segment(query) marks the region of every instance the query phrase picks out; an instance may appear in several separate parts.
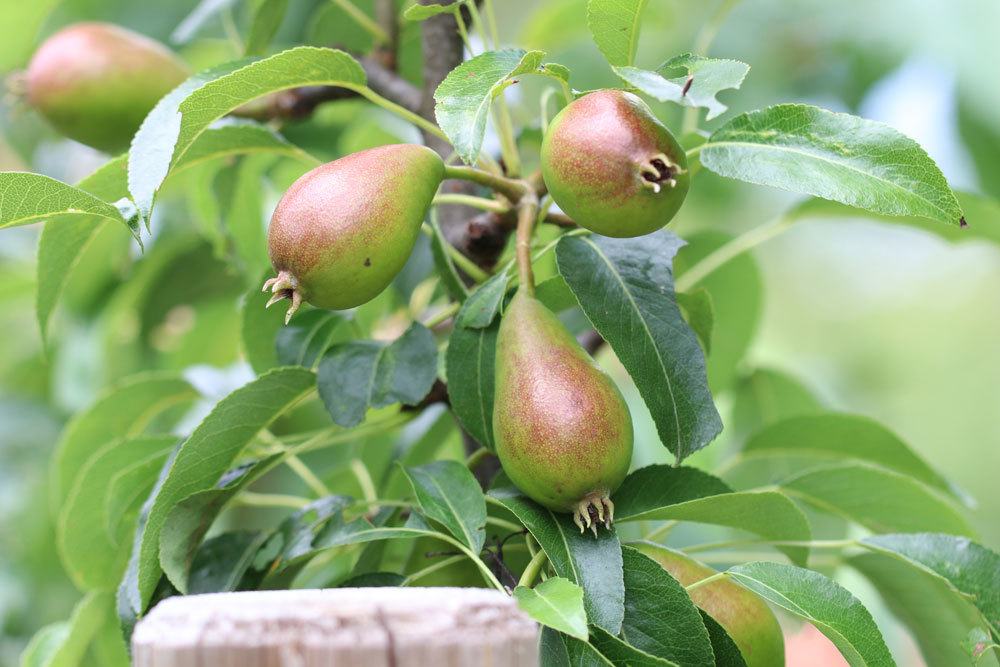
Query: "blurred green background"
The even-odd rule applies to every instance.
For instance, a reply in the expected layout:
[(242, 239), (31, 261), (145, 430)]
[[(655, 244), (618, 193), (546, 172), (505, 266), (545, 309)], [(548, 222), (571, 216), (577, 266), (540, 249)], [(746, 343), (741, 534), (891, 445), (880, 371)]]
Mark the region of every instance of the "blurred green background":
[[(886, 424), (978, 500), (974, 517), (986, 544), (1000, 549), (1000, 495), (994, 491), (1000, 458), (1000, 248), (981, 240), (952, 243), (917, 229), (868, 221), (862, 217), (804, 220), (716, 277), (731, 284), (724, 303), (717, 303), (716, 353), (709, 369), (728, 428), (719, 442), (693, 459), (708, 468), (742, 437), (731, 415), (735, 392), (756, 368), (778, 369), (796, 378), (831, 408), (868, 415)], [(229, 270), (215, 230), (227, 207), (218, 193), (235, 186), (233, 174), (218, 167), (194, 170), (165, 192), (154, 230), (157, 252), (141, 259), (122, 230), (111, 230), (93, 243), (74, 275), (44, 352), (34, 315), (35, 252), (40, 226), (0, 231), (0, 627), (0, 664), (12, 664), (22, 644), (40, 625), (66, 616), (77, 596), (59, 565), (45, 493), (48, 459), (63, 423), (115, 379), (146, 368), (196, 369), (202, 386), (220, 392), (250, 377), (240, 359), (238, 302), (247, 285)], [(938, 162), (954, 188), (1000, 198), (1000, 89), (998, 82), (1000, 4), (993, 0), (844, 0), (745, 0), (731, 12), (712, 48), (711, 56), (739, 58), (753, 67), (742, 89), (721, 95), (735, 112), (784, 101), (809, 102), (887, 122), (917, 139)], [(84, 19), (114, 21), (168, 43), (173, 30), (196, 4), (194, 0), (135, 2), (128, 0), (37, 0), (0, 5), (0, 72), (22, 68), (41, 37), (68, 23)], [(497, 5), (505, 43), (548, 51), (549, 59), (571, 67), (576, 89), (619, 85), (591, 41), (585, 22), (585, 0), (504, 0)], [(733, 235), (773, 220), (797, 200), (785, 193), (742, 185), (702, 172), (674, 227), (678, 234), (712, 243), (706, 232)], [(72, 183), (102, 163), (103, 156), (57, 136), (8, 94), (0, 118), (0, 169), (32, 169)], [(412, 131), (353, 102), (327, 107), (314, 119), (286, 133), (327, 158), (395, 138), (413, 140)], [(686, 0), (652, 0), (646, 12), (637, 65), (651, 69), (671, 56), (688, 50), (715, 3)], [(294, 0), (275, 47), (304, 42), (364, 49), (364, 38), (330, 2)], [(230, 57), (220, 21), (211, 21), (180, 51), (195, 67)], [(265, 212), (302, 168), (265, 159), (256, 167), (268, 181), (261, 193)], [(543, 82), (527, 80), (508, 92), (519, 120), (537, 127), (538, 98)], [(641, 405), (632, 400), (642, 445), (636, 464), (668, 459)], [(969, 224), (1000, 225), (1000, 207), (983, 203)], [(662, 105), (656, 110), (676, 129), (681, 113)]]

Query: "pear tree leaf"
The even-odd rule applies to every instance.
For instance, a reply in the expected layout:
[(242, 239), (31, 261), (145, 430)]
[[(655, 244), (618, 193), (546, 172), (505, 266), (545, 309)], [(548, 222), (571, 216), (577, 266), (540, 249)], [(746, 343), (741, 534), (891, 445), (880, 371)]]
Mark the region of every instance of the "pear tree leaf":
[(107, 619), (106, 609), (111, 606), (112, 596), (105, 592), (90, 592), (77, 603), (69, 620), (55, 623), (44, 627), (36, 633), (21, 655), (20, 662), (21, 667), (75, 667), (83, 663), (88, 647)]
[(112, 477), (104, 497), (103, 515), (105, 532), (110, 540), (120, 548), (129, 541), (135, 520), (144, 500), (149, 494), (170, 451), (155, 453), (119, 469)]
[(435, 16), (446, 13), (456, 13), (467, 0), (457, 0), (449, 4), (414, 4), (407, 8), (403, 14), (404, 19), (410, 21), (422, 21)]
[(587, 619), (583, 602), (583, 590), (576, 584), (562, 577), (552, 577), (532, 588), (520, 586), (514, 589), (513, 596), (520, 608), (539, 623), (584, 641), (588, 640)]
[(434, 92), (435, 114), (438, 124), (447, 136), (464, 162), (471, 164), (476, 162), (482, 145), (491, 103), (505, 88), (513, 83), (515, 77), (528, 73), (537, 73), (545, 53), (538, 51), (527, 52), (517, 48), (483, 53), (461, 64), (450, 72)]
[(262, 0), (256, 4), (249, 33), (246, 40), (245, 49), (245, 55), (249, 56), (258, 55), (265, 51), (280, 28), (288, 8), (289, 0)]
[(724, 628), (708, 614), (704, 610), (700, 610), (702, 619), (709, 634), (717, 667), (748, 667), (746, 662), (736, 643)]
[(369, 407), (383, 407), (396, 403), (415, 405), (427, 395), (435, 381), (437, 370), (437, 348), (432, 333), (418, 322), (414, 322), (399, 338), (391, 343), (376, 341), (354, 341), (333, 346), (325, 354), (318, 366), (318, 386), (320, 397), (334, 421), (340, 426), (351, 427), (362, 422)]
[(99, 198), (80, 188), (69, 185), (50, 177), (34, 172), (0, 172), (0, 229), (28, 224), (57, 217), (95, 216), (102, 219), (125, 224), (137, 239), (138, 226), (126, 218), (120, 208)]
[(490, 278), (468, 297), (467, 305), (461, 309), (456, 320), (459, 326), (476, 329), (482, 329), (490, 326), (496, 318), (500, 311), (510, 278), (505, 270), (501, 270)]
[(852, 594), (836, 582), (817, 572), (786, 564), (767, 562), (751, 562), (728, 569), (726, 574), (767, 601), (811, 623), (834, 643), (851, 667), (894, 667), (895, 663), (871, 614)]
[[(725, 112), (728, 108), (717, 99), (717, 95), (723, 90), (740, 88), (750, 68), (747, 64), (736, 60), (708, 58), (688, 53), (674, 57), (662, 65), (654, 72), (630, 66), (613, 68), (619, 77), (640, 91), (662, 102), (672, 102), (683, 106), (708, 109), (706, 120), (711, 120)], [(683, 76), (668, 79), (668, 73), (683, 69), (687, 73)]]
[[(543, 626), (539, 644), (539, 654), (540, 664), (544, 667), (615, 667), (613, 663), (606, 657), (592, 644)], [(613, 637), (598, 626), (592, 625), (591, 635), (602, 632), (604, 636)], [(636, 667), (647, 667), (642, 663), (635, 663)], [(622, 663), (631, 665), (633, 663)]]
[(346, 320), (344, 314), (340, 312), (316, 309), (296, 314), (288, 324), (277, 329), (274, 345), (277, 351), (277, 364), (285, 366), (297, 365), (314, 369), (332, 344), (340, 325)]
[(219, 534), (207, 540), (200, 545), (193, 557), (185, 590), (190, 594), (199, 594), (225, 592), (250, 589), (262, 579), (264, 572), (250, 572), (255, 557), (269, 534), (262, 531), (233, 531)]
[(628, 665), (630, 667), (677, 667), (678, 663), (656, 656), (637, 648), (597, 626), (591, 626), (590, 643), (593, 648), (597, 650), (606, 661), (598, 664)]
[[(478, 442), (492, 451), (494, 447), (493, 424), (493, 410), (495, 383), (495, 354), (499, 322), (495, 322), (484, 328), (468, 328), (460, 324), (452, 329), (446, 354), (446, 374), (449, 398), (453, 412), (463, 428)], [(469, 298), (462, 306), (456, 319), (460, 323), (474, 302)]]
[(629, 66), (633, 64), (638, 44), (642, 13), (648, 0), (589, 0), (587, 7), (587, 21), (593, 40), (607, 60), (613, 66)]
[(634, 381), (652, 416), (662, 442), (679, 461), (710, 443), (722, 429), (722, 423), (708, 387), (704, 355), (695, 334), (683, 319), (673, 293), (672, 259), (684, 242), (669, 232), (662, 230), (633, 240), (597, 237), (563, 237), (555, 248), (558, 268), (590, 322), (611, 346)]
[(714, 325), (714, 309), (711, 294), (705, 287), (699, 287), (687, 293), (677, 293), (676, 298), (688, 324), (695, 332), (707, 356), (711, 354), (712, 333)]
[(737, 116), (713, 133), (705, 144), (697, 149), (703, 166), (721, 175), (759, 185), (766, 185), (835, 201), (878, 214), (916, 216), (956, 226), (965, 224), (963, 211), (940, 169), (917, 142), (888, 125), (803, 104), (781, 104)]
[[(464, 302), (468, 297), (468, 290), (461, 278), (450, 255), (447, 250), (447, 242), (444, 237), (436, 216), (432, 210), (430, 217), (431, 239), (431, 251), (436, 270), (449, 296), (460, 302)], [(421, 5), (413, 5), (417, 7)]]
[(468, 547), (472, 553), (479, 554), (485, 541), (486, 504), (479, 484), (466, 465), (455, 461), (436, 461), (420, 466), (403, 469), (410, 482), (417, 501), (424, 515), (442, 525), (457, 539)]

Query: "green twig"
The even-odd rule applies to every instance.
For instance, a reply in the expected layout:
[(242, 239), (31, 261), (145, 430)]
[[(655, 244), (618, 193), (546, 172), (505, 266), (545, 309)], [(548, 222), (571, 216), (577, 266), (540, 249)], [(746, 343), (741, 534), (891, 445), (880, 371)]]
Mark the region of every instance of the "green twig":
[(348, 0), (331, 0), (331, 2), (340, 8), (354, 20), (358, 25), (371, 34), (375, 42), (380, 43), (389, 43), (391, 39), (389, 34), (374, 20)]
[(424, 326), (430, 329), (448, 320), (457, 313), (461, 306), (458, 302), (453, 302), (423, 322)]
[(529, 187), (522, 181), (487, 172), (473, 167), (454, 165), (445, 165), (445, 178), (470, 181), (489, 188), (501, 194), (512, 202), (517, 202), (525, 193), (529, 191)]
[(531, 240), (538, 210), (538, 200), (533, 191), (529, 191), (523, 196), (518, 205), (518, 220), (516, 234), (516, 252), (520, 289), (524, 289), (529, 296), (534, 296), (534, 279), (532, 265)]
[(510, 211), (510, 206), (502, 202), (493, 199), (458, 193), (451, 194), (440, 194), (434, 197), (432, 204), (436, 206), (443, 205), (462, 205), (471, 207), (486, 211), (494, 212), (503, 214)]
[[(466, 256), (453, 246), (445, 241), (443, 241), (445, 250), (454, 263), (475, 281), (480, 284), (491, 276)], [(428, 238), (433, 238), (434, 234), (433, 228), (425, 222), (420, 229)]]
[(448, 136), (435, 124), (399, 105), (383, 97), (366, 86), (353, 89), (361, 96), (375, 104), (389, 111), (398, 115), (409, 122), (443, 140), (450, 143)]
[(466, 465), (469, 470), (473, 470), (486, 458), (492, 455), (491, 451), (484, 447), (479, 448), (466, 458)]
[(530, 587), (534, 582), (540, 572), (542, 567), (547, 561), (547, 556), (543, 550), (540, 550), (534, 554), (531, 560), (525, 568), (519, 580), (517, 585)]
[(405, 578), (401, 584), (403, 586), (413, 585), (412, 583), (429, 575), (440, 570), (462, 561), (466, 558), (464, 555), (455, 555), (442, 560), (435, 563), (409, 575)]
[(725, 572), (720, 572), (706, 578), (685, 587), (686, 591), (689, 593), (703, 586), (726, 577), (729, 575)]
[(331, 495), (331, 491), (311, 470), (300, 458), (293, 453), (287, 451), (284, 461), (287, 466), (300, 477), (315, 494), (320, 497), (325, 497)]
[(243, 491), (237, 495), (234, 501), (236, 504), (255, 507), (283, 508), (300, 509), (310, 503), (311, 499), (293, 495), (281, 494), (259, 493), (247, 491)]
[(350, 462), (349, 466), (359, 485), (366, 501), (374, 503), (377, 499), (377, 493), (374, 482), (369, 471), (363, 462), (359, 459), (355, 458)]

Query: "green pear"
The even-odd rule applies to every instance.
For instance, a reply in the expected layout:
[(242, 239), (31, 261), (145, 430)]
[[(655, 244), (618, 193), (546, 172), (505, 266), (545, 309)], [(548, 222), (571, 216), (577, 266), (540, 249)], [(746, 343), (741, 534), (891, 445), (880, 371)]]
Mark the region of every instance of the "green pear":
[(614, 237), (633, 237), (648, 234), (666, 225), (675, 215), (685, 199), (690, 184), (685, 152), (670, 132), (652, 113), (647, 105), (634, 94), (618, 90), (602, 90), (587, 94), (568, 105), (551, 122), (542, 143), (541, 160), (544, 181), (555, 203), (578, 224), (602, 235)]
[(88, 22), (67, 27), (47, 39), (33, 56), (25, 76), (26, 93), (29, 104), (46, 118), (63, 135), (106, 152), (119, 152), (125, 150), (144, 119), (157, 101), (189, 76), (189, 69), (176, 55), (159, 43), (142, 35), (111, 24)]
[(628, 473), (633, 448), (633, 429), (629, 410), (616, 384), (593, 361), (551, 311), (522, 288), (514, 296), (502, 318), (497, 339), (493, 426), (497, 453), (504, 471), (522, 492), (545, 507), (560, 512), (572, 513), (582, 531), (586, 525), (596, 533), (595, 519), (610, 527), (614, 510), (610, 498)]
[(437, 153), (422, 145), (401, 144), (382, 146), (358, 152), (313, 169), (301, 177), (287, 190), (273, 214), (268, 233), (269, 256), (278, 276), (267, 281), (263, 287), (274, 294), (268, 306), (284, 297), (291, 300), (286, 322), (304, 300), (319, 308), (346, 309), (366, 303), (385, 289), (402, 268), (412, 251), (426, 213), (444, 176), (444, 165)]
[[(785, 663), (783, 635), (778, 621), (768, 606), (759, 596), (727, 578), (723, 578), (694, 589), (689, 593), (692, 601), (721, 625), (735, 642), (749, 667), (783, 667)], [(671, 576), (684, 586), (688, 586), (718, 573), (714, 569), (682, 553), (661, 545), (643, 542), (631, 545), (659, 563)]]

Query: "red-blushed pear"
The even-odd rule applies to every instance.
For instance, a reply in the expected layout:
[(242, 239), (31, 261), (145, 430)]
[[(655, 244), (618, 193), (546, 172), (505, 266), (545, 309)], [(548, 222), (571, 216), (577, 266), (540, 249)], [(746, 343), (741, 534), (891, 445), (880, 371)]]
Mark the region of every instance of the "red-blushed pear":
[(618, 90), (602, 90), (587, 94), (568, 105), (553, 119), (542, 142), (541, 161), (544, 181), (555, 203), (578, 224), (602, 235), (614, 237), (635, 237), (651, 233), (669, 223), (683, 203), (689, 187), (689, 176), (685, 152), (670, 132), (652, 113), (647, 105), (634, 94)]
[(633, 430), (630, 412), (616, 384), (595, 363), (549, 309), (521, 288), (510, 302), (500, 324), (497, 341), (493, 425), (497, 453), (506, 474), (522, 492), (545, 507), (560, 512), (572, 513), (581, 531), (587, 526), (596, 532), (597, 521), (610, 527), (614, 510), (610, 497), (628, 474), (633, 444)]
[(286, 323), (304, 300), (319, 308), (347, 309), (366, 303), (385, 289), (402, 268), (412, 251), (426, 213), (444, 176), (444, 165), (437, 153), (422, 145), (400, 144), (377, 147), (355, 153), (316, 168), (296, 180), (283, 196), (273, 214), (268, 233), (269, 255), (277, 276), (268, 280), (263, 287), (274, 294), (267, 306), (285, 298), (291, 300)]
[(189, 69), (175, 54), (161, 44), (142, 35), (112, 24), (89, 22), (71, 25), (48, 38), (34, 54), (24, 78), (28, 103), (43, 116), (63, 135), (106, 152), (119, 152), (127, 149), (132, 137), (157, 101), (189, 76)]
[[(727, 578), (722, 578), (689, 591), (692, 601), (721, 625), (735, 642), (749, 667), (785, 667), (784, 640), (780, 625), (770, 608), (759, 596)], [(660, 564), (671, 576), (684, 586), (688, 586), (718, 573), (714, 569), (682, 553), (661, 545), (643, 542), (631, 545)]]

